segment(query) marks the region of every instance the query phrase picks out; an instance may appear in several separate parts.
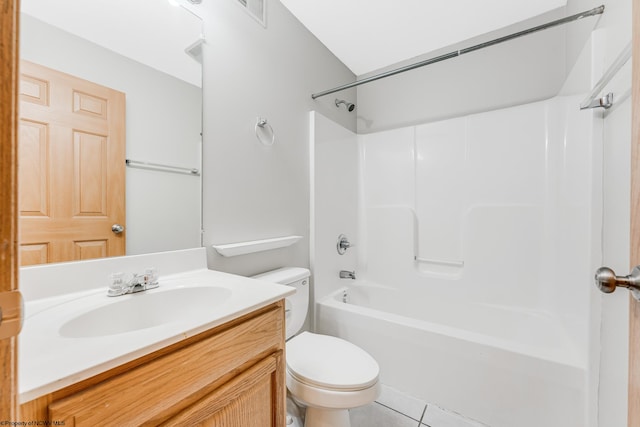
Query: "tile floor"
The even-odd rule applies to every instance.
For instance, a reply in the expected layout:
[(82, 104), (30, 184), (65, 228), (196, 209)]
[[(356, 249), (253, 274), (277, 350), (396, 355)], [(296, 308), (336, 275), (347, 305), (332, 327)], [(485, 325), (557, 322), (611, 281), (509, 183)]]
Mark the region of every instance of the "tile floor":
[[(461, 415), (441, 408), (436, 405), (427, 403), (391, 388), (383, 385), (380, 397), (374, 402), (366, 406), (350, 410), (351, 427), (490, 427), (485, 424), (472, 420)], [(288, 427), (303, 427), (303, 419), (301, 409), (288, 398), (287, 405), (287, 411), (289, 416)]]
[(381, 396), (372, 404), (351, 410), (350, 415), (352, 427), (490, 427), (486, 425), (463, 416), (443, 409), (435, 405), (424, 402), (383, 385)]

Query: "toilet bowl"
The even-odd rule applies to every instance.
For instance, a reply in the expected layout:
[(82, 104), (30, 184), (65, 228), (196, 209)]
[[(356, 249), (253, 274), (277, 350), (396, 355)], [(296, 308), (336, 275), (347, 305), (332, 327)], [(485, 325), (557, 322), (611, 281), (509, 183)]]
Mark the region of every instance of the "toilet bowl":
[(374, 359), (360, 348), (342, 339), (330, 336), (303, 332), (287, 342), (286, 351), (286, 380), (287, 388), (295, 400), (307, 407), (305, 427), (349, 427), (348, 409), (366, 405), (374, 401), (379, 394), (379, 367)]
[(289, 393), (294, 400), (306, 408), (304, 427), (350, 427), (348, 409), (366, 405), (374, 401), (380, 393), (379, 376), (379, 367), (374, 358), (357, 346), (341, 338), (308, 332), (295, 333), (301, 330), (308, 311), (309, 297), (309, 270), (298, 268), (282, 268), (253, 277), (257, 279), (296, 287), (297, 293), (285, 300), (286, 324), (286, 384)]

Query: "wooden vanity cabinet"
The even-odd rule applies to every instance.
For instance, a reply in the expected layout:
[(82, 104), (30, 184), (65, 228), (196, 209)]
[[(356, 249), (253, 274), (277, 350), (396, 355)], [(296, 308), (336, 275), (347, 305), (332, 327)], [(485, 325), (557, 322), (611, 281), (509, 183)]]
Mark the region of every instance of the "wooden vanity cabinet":
[(284, 346), (284, 309), (282, 300), (257, 311), (83, 381), (21, 405), (21, 419), (25, 421), (49, 420), (53, 425), (78, 426), (198, 426), (251, 427), (284, 427), (286, 415), (285, 404), (286, 396)]

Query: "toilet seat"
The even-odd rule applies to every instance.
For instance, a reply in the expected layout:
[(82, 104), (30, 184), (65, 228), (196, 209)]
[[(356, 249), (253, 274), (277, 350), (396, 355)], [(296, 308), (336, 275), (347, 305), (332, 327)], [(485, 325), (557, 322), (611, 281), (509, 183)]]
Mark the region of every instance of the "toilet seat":
[(286, 358), (288, 382), (293, 381), (299, 384), (324, 390), (346, 393), (355, 392), (372, 388), (378, 384), (379, 367), (376, 361), (367, 352), (347, 341), (336, 337), (304, 332), (287, 342), (286, 351)]

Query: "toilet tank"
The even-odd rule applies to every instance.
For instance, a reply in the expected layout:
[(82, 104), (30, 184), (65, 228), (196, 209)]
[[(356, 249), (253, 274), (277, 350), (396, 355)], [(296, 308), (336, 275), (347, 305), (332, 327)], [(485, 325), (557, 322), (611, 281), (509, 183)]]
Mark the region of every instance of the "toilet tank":
[(309, 282), (310, 272), (307, 268), (291, 267), (284, 267), (254, 276), (252, 278), (294, 287), (296, 288), (296, 293), (290, 296), (285, 298), (285, 307), (286, 339), (290, 338), (302, 329), (307, 316), (309, 304)]

